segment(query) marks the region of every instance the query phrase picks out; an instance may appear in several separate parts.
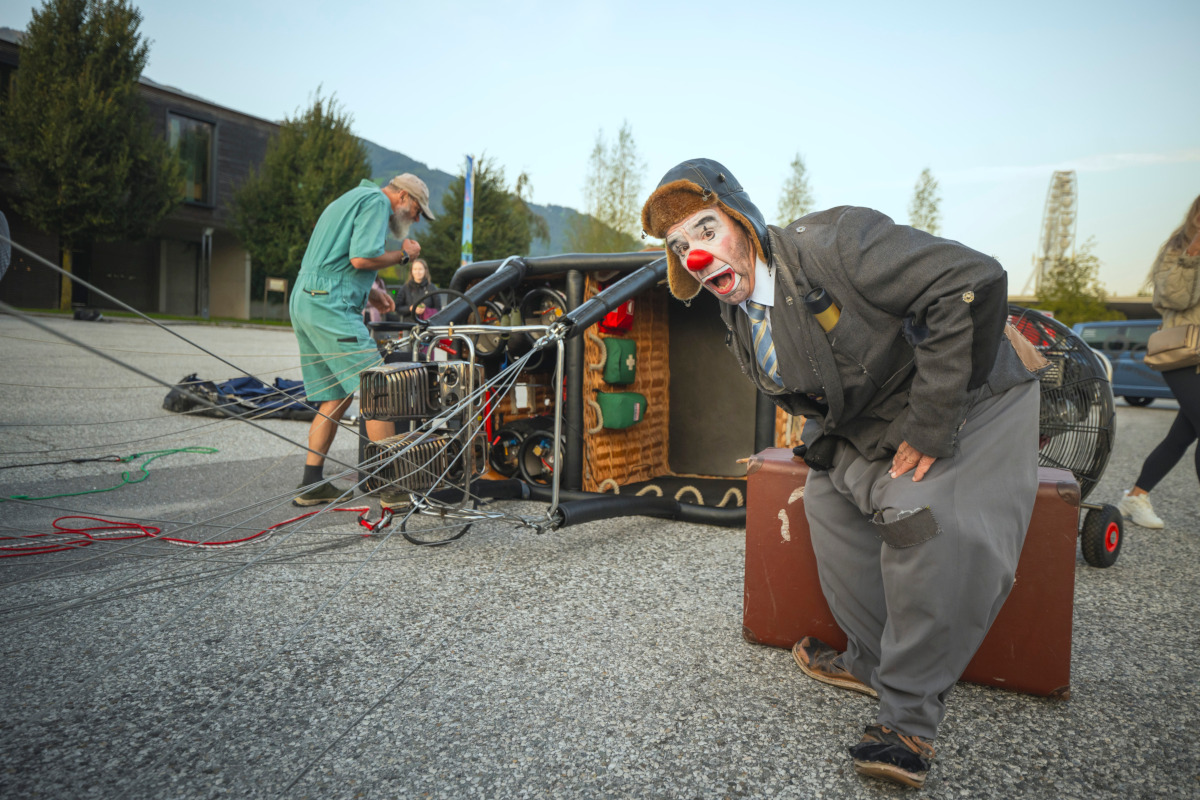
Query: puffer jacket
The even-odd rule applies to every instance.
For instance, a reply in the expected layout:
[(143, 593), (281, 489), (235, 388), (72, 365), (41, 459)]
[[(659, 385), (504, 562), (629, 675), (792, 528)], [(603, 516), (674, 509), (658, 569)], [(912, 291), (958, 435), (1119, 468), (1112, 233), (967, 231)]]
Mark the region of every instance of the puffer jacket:
[(1154, 286), (1153, 307), (1162, 316), (1164, 328), (1200, 323), (1200, 256), (1188, 257), (1182, 250), (1166, 248), (1160, 253), (1152, 269)]
[[(410, 307), (422, 302), (429, 295), (439, 289), (429, 278), (420, 284), (409, 279), (402, 287), (396, 298), (397, 310), (403, 315), (408, 315)], [(437, 295), (425, 303), (428, 308), (436, 309), (440, 308), (441, 300), (445, 295)]]
[[(861, 454), (870, 459), (889, 457), (904, 440), (924, 454), (942, 458), (954, 454), (957, 434), (974, 403), (1036, 378), (1021, 362), (1003, 331), (1007, 318), (1007, 275), (997, 261), (958, 243), (895, 223), (882, 213), (865, 208), (841, 207), (808, 215), (784, 228), (769, 226), (769, 265), (776, 285), (771, 327), (783, 389), (764, 376), (753, 355), (748, 318), (734, 306), (722, 305), (722, 316), (731, 333), (729, 344), (746, 374), (789, 414), (806, 416), (805, 442), (811, 445), (820, 435), (836, 435), (849, 441)], [(841, 311), (838, 324), (826, 333), (802, 303), (804, 295), (815, 287), (825, 288)]]

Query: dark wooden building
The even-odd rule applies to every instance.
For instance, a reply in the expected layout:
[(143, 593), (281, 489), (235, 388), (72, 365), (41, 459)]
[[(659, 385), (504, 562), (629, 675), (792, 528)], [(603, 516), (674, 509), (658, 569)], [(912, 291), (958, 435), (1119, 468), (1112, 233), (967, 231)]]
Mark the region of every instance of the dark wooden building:
[[(73, 254), (74, 273), (141, 311), (183, 315), (250, 318), (250, 256), (232, 232), (230, 205), (235, 189), (263, 159), (269, 137), (279, 128), (276, 124), (219, 105), (142, 77), (140, 87), (154, 128), (179, 152), (187, 173), (184, 201), (163, 221), (149, 239), (137, 242), (99, 242)], [(0, 287), (0, 298), (12, 305), (35, 308), (57, 308), (61, 291), (60, 276), (21, 252), (14, 251), (12, 264)], [(62, 260), (56, 236), (34, 228), (13, 211), (11, 171), (0, 163), (0, 209), (8, 219), (13, 240), (57, 264)], [(19, 79), (20, 31), (0, 27), (0, 104)], [(72, 293), (72, 303), (103, 308), (115, 305), (76, 283)]]

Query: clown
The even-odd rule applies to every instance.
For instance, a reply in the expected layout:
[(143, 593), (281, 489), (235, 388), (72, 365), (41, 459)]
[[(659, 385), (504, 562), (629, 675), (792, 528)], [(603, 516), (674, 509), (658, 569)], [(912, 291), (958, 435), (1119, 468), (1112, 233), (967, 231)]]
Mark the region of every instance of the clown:
[(704, 289), (718, 298), (730, 348), (750, 381), (790, 414), (805, 417), (803, 454), (810, 467), (805, 492), (805, 508), (823, 592), (849, 643), (844, 654), (809, 636), (796, 643), (792, 653), (802, 672), (823, 683), (878, 698), (876, 718), (850, 752), (858, 772), (919, 788), (925, 782), (948, 695), (982, 641), (1011, 587), (1037, 489), (1038, 386), (1006, 336), (1007, 276), (996, 261), (964, 246), (902, 225), (871, 209), (843, 207), (807, 215), (784, 228), (770, 226), (731, 173), (718, 162), (695, 158), (670, 169), (642, 208), (643, 229), (666, 242), (669, 289), (685, 302)]

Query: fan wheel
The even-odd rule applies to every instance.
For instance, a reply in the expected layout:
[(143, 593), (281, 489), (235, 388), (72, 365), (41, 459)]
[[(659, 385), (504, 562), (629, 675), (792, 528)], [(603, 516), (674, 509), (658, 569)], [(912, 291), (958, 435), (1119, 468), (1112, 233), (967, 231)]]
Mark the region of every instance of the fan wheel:
[(1108, 568), (1116, 562), (1121, 549), (1123, 538), (1123, 518), (1116, 506), (1105, 504), (1089, 510), (1085, 515), (1081, 533), (1081, 548), (1085, 561), (1091, 566), (1099, 568)]

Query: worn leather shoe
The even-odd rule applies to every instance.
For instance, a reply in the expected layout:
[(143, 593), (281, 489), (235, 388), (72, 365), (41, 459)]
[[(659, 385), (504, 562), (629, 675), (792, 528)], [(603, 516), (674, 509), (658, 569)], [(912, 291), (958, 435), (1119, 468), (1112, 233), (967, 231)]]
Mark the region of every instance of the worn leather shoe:
[(932, 760), (935, 756), (935, 749), (921, 737), (905, 735), (881, 725), (869, 725), (859, 743), (849, 748), (856, 771), (869, 776), (902, 784), (916, 788), (923, 787)]
[(832, 647), (813, 637), (805, 637), (794, 645), (792, 651), (795, 661), (803, 672), (818, 681), (878, 698), (877, 692), (870, 686), (862, 682), (842, 666), (838, 661), (840, 654)]

